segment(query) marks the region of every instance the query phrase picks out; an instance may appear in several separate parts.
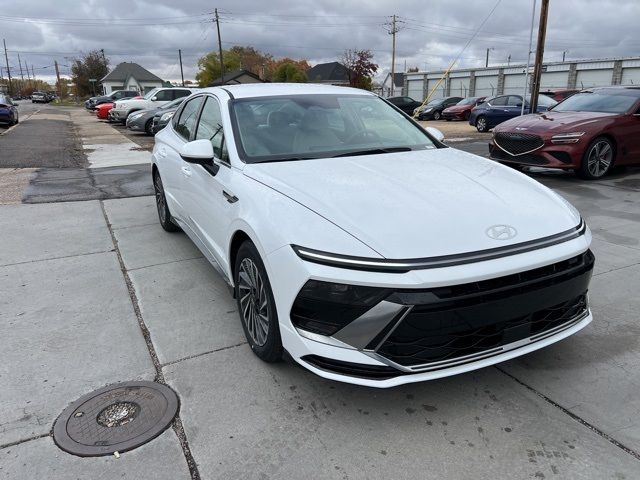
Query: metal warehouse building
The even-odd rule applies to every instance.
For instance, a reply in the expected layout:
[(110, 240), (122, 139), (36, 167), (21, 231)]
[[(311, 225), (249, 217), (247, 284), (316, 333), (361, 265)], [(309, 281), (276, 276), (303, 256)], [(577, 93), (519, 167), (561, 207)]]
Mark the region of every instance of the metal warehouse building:
[[(580, 89), (598, 86), (640, 84), (640, 57), (633, 58), (586, 60), (549, 63), (544, 63), (541, 81), (541, 90), (563, 88)], [(430, 98), (450, 96), (489, 96), (507, 94), (523, 94), (526, 64), (497, 67), (452, 70)], [(428, 94), (436, 85), (445, 72), (441, 71), (406, 73), (403, 90), (403, 94), (419, 101), (424, 100)]]

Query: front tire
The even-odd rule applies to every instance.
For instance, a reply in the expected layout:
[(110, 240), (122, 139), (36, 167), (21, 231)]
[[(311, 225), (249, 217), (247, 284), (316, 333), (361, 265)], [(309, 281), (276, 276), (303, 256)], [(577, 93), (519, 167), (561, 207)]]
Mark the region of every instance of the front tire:
[(153, 180), (156, 203), (159, 219), (159, 221), (163, 229), (168, 232), (176, 232), (181, 230), (174, 222), (167, 204), (164, 189), (160, 175), (158, 171), (154, 169)]
[(145, 124), (144, 130), (145, 128), (145, 133), (150, 136), (153, 135), (152, 128), (152, 123), (153, 119), (149, 119)]
[(275, 362), (281, 360), (283, 351), (275, 302), (267, 273), (258, 251), (253, 243), (246, 240), (240, 247), (236, 256), (234, 271), (235, 294), (239, 313), (244, 332), (252, 351), (262, 360), (268, 362)]
[(488, 131), (488, 124), (485, 116), (481, 115), (479, 116), (478, 116), (475, 122), (475, 125), (478, 132), (484, 133)]
[(615, 148), (611, 140), (604, 137), (598, 137), (592, 141), (586, 150), (579, 169), (576, 173), (581, 177), (590, 180), (600, 179), (610, 172), (615, 160)]
[(441, 119), (441, 112), (437, 111), (436, 110), (433, 114), (433, 120), (437, 121)]

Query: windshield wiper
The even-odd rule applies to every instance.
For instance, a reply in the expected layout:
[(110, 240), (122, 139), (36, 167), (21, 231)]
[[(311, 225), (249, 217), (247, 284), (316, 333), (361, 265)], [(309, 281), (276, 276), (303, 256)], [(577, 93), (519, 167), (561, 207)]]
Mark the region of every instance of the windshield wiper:
[(387, 153), (401, 152), (412, 151), (412, 147), (389, 147), (387, 148), (377, 148), (355, 151), (338, 154), (331, 157), (332, 158), (351, 156), (366, 155), (380, 154)]

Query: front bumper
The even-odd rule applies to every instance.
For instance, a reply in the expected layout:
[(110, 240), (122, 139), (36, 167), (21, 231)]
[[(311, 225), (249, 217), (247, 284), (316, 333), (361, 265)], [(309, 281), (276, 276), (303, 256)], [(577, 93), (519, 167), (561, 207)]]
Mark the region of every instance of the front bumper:
[(442, 112), (442, 118), (446, 120), (465, 120), (466, 116), (470, 113), (468, 111), (452, 112), (446, 111), (446, 110)]
[(526, 166), (534, 166), (547, 168), (566, 169), (576, 169), (580, 167), (581, 161), (584, 151), (582, 145), (575, 144), (565, 145), (555, 145), (545, 142), (544, 146), (532, 152), (520, 155), (513, 155), (501, 148), (492, 140), (488, 144), (491, 159), (503, 162), (516, 164)]
[(111, 109), (108, 115), (108, 119), (113, 122), (126, 122), (127, 117), (129, 113), (125, 110), (121, 110)]
[[(514, 294), (509, 297), (515, 315), (505, 317), (506, 303), (489, 298), (496, 292), (485, 292), (488, 297), (473, 305), (461, 306), (457, 304), (449, 310), (425, 313), (425, 304), (417, 306), (418, 297), (427, 295), (429, 290), (446, 289), (488, 280), (494, 282), (586, 254), (590, 240), (589, 230), (581, 237), (550, 247), (508, 257), (463, 265), (412, 271), (402, 274), (356, 271), (305, 262), (298, 258), (290, 247), (284, 247), (269, 255), (267, 265), (277, 307), (283, 344), (294, 360), (320, 376), (345, 382), (377, 387), (386, 387), (438, 378), (477, 369), (528, 353), (565, 338), (587, 325), (592, 317), (586, 305), (586, 292), (591, 269), (565, 289), (567, 295), (558, 292), (524, 297)], [(417, 296), (403, 303), (389, 298), (378, 304), (358, 320), (364, 329), (353, 328), (356, 321), (329, 337), (300, 329), (292, 321), (292, 308), (302, 287), (310, 279), (344, 284), (373, 286)], [(440, 331), (438, 335), (455, 336), (461, 318), (477, 324), (479, 331), (476, 336), (463, 335), (469, 342), (448, 349), (433, 341), (433, 332), (410, 339), (412, 328), (428, 325), (453, 331)], [(542, 327), (520, 325), (519, 317), (549, 316), (549, 323)], [(410, 358), (415, 353), (411, 349), (417, 345), (421, 351), (440, 350), (444, 357), (428, 354)], [(561, 315), (553, 314), (554, 309), (563, 309), (563, 303), (567, 304)], [(521, 305), (529, 305), (532, 311), (523, 311)], [(490, 335), (491, 341), (482, 340), (482, 335)], [(475, 347), (473, 342), (478, 339), (484, 341)], [(496, 330), (496, 324), (502, 324), (504, 328)]]

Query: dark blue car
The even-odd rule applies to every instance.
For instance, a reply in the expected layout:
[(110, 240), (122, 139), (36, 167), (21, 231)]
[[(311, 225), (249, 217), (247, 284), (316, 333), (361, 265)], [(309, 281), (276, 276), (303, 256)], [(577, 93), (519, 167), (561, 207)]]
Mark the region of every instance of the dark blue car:
[(0, 92), (0, 124), (7, 124), (10, 126), (17, 124), (19, 120), (18, 115), (18, 111), (17, 106), (8, 95), (2, 94)]
[[(469, 117), (469, 124), (475, 126), (479, 132), (486, 132), (492, 128), (505, 121), (515, 117), (520, 116), (522, 109), (522, 95), (502, 95), (494, 97), (479, 105), (473, 108)], [(545, 111), (556, 104), (556, 101), (544, 95), (538, 96), (538, 105), (536, 113)], [(525, 104), (525, 113), (529, 111), (529, 101), (527, 100)]]

